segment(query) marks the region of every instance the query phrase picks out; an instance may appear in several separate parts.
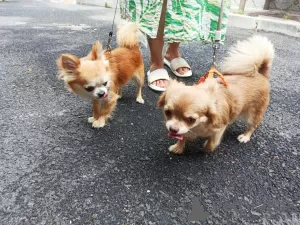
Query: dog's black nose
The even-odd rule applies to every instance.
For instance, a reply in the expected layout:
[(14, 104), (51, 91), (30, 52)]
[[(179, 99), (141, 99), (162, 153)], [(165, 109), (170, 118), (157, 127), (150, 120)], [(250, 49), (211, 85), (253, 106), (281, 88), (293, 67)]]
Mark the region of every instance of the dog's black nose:
[(178, 133), (179, 129), (177, 128), (170, 127), (169, 130), (171, 133), (176, 134)]
[(100, 98), (104, 96), (105, 94), (105, 92), (103, 91), (101, 91), (97, 93), (98, 97)]

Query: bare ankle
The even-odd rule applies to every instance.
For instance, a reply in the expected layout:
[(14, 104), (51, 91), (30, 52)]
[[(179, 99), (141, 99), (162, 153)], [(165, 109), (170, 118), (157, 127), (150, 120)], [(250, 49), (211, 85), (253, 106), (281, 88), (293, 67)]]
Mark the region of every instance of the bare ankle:
[(180, 56), (179, 50), (178, 52), (168, 52), (167, 50), (164, 56), (168, 61), (170, 61), (176, 58), (179, 58)]
[(181, 43), (169, 43), (165, 53), (165, 58), (169, 59), (167, 60), (172, 60), (172, 59), (180, 57), (179, 44)]
[(162, 69), (163, 67), (163, 63), (158, 64), (154, 64), (154, 63), (150, 65), (150, 72), (151, 72), (158, 69)]

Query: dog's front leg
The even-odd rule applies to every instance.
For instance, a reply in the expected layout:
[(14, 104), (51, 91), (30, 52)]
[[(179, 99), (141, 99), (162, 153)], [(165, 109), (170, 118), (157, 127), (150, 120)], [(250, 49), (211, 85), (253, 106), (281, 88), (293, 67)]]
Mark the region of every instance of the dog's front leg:
[(204, 144), (204, 151), (207, 152), (213, 152), (216, 147), (220, 144), (221, 140), (222, 137), (225, 131), (227, 126), (223, 126), (225, 127), (221, 128), (217, 131), (211, 136), (208, 139)]
[(170, 146), (169, 148), (169, 152), (171, 152), (177, 154), (182, 154), (184, 151), (185, 143), (186, 141), (184, 137), (183, 140), (179, 140), (176, 144)]
[(100, 108), (101, 104), (100, 100), (94, 100), (92, 101), (93, 111), (93, 116), (88, 118), (88, 122), (93, 124), (96, 120), (98, 120), (100, 116)]
[(93, 127), (98, 128), (104, 127), (106, 123), (106, 121), (111, 115), (111, 114), (115, 108), (117, 103), (118, 95), (116, 94), (112, 94), (112, 95), (108, 100), (104, 101), (104, 102), (98, 115), (97, 118), (98, 119), (93, 122)]
[(117, 91), (118, 99), (121, 99), (122, 97), (122, 87), (120, 87)]

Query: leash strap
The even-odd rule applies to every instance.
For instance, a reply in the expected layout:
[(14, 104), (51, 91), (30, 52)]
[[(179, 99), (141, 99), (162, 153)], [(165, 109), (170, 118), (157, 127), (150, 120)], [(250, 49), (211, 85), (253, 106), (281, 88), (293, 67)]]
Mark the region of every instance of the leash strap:
[(109, 35), (106, 47), (107, 51), (109, 51), (110, 53), (111, 49), (110, 42), (111, 42), (113, 34), (115, 20), (117, 9), (118, 4), (118, 0), (116, 2), (115, 12), (114, 13), (113, 21), (112, 25), (111, 30), (109, 33)]
[(167, 4), (167, 0), (163, 0), (162, 7), (162, 8), (159, 24), (157, 34), (157, 38), (165, 36), (164, 35), (165, 19), (166, 15)]
[(209, 71), (198, 80), (197, 84), (203, 83), (207, 78), (220, 78), (221, 82), (226, 88), (228, 85), (228, 84), (224, 77), (216, 68), (216, 51), (220, 48), (221, 34), (221, 29), (223, 16), (224, 0), (221, 0), (221, 3), (219, 16), (217, 29), (215, 35), (215, 39), (212, 45), (213, 51), (212, 63), (211, 68)]
[(215, 36), (215, 42), (217, 41), (218, 43), (221, 39), (221, 35), (222, 23), (223, 16), (224, 4), (224, 0), (222, 0), (221, 3), (219, 15), (217, 29)]

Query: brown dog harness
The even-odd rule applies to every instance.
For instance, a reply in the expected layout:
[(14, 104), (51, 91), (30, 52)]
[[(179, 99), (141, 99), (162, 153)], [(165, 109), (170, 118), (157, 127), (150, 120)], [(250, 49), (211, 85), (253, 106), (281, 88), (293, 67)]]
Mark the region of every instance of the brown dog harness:
[(228, 84), (223, 75), (213, 66), (212, 65), (211, 69), (198, 80), (197, 84), (203, 83), (204, 82), (206, 78), (218, 78), (218, 76), (221, 80), (221, 81), (226, 88), (228, 85)]
[(220, 48), (221, 32), (221, 25), (223, 14), (223, 8), (224, 0), (222, 0), (221, 3), (220, 12), (219, 14), (218, 25), (214, 42), (212, 45), (213, 51), (212, 64), (210, 70), (201, 77), (200, 78), (197, 83), (198, 84), (202, 83), (204, 82), (206, 78), (217, 78), (219, 77), (224, 86), (227, 87), (228, 85), (224, 77), (216, 68), (216, 50)]

